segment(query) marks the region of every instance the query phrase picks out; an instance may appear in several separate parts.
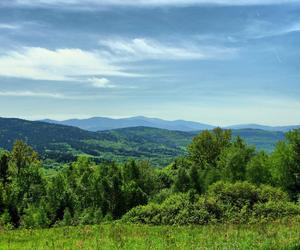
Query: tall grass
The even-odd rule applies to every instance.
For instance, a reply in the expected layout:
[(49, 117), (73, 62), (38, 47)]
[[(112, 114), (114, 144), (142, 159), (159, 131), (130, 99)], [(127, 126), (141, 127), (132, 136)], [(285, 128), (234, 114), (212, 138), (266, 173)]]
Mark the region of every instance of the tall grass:
[(116, 224), (105, 224), (90, 226), (67, 227), (35, 230), (0, 230), (0, 249), (28, 249), (32, 250), (37, 249), (121, 249), (207, 249), (280, 249), (293, 250), (300, 249), (300, 217), (296, 217), (292, 219), (284, 219), (268, 223), (261, 223), (253, 225), (234, 225), (230, 224), (187, 227), (165, 226), (155, 226)]

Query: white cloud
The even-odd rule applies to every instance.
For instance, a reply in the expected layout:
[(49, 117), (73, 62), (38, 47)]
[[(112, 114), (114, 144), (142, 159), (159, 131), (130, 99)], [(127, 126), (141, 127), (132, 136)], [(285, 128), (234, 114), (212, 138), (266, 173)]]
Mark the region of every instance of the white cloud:
[(90, 83), (91, 83), (92, 86), (98, 88), (113, 88), (116, 86), (109, 83), (111, 82), (106, 78), (101, 78), (93, 77), (86, 80)]
[(85, 9), (88, 5), (97, 6), (140, 6), (145, 7), (150, 6), (178, 6), (201, 5), (209, 5), (213, 4), (218, 5), (227, 5), (231, 6), (248, 5), (269, 5), (276, 4), (299, 3), (299, 0), (84, 0), (86, 1), (78, 0), (10, 0), (10, 3), (21, 5), (30, 5), (53, 6), (61, 6), (61, 5), (85, 7)]
[(199, 47), (194, 44), (175, 46), (168, 44), (164, 44), (157, 41), (141, 38), (130, 40), (119, 39), (111, 40), (106, 40), (101, 42), (102, 50), (88, 51), (77, 49), (63, 49), (51, 50), (46, 48), (32, 47), (25, 47), (17, 51), (9, 51), (4, 54), (0, 55), (0, 76), (22, 78), (36, 80), (63, 81), (83, 82), (92, 83), (93, 87), (108, 88), (114, 87), (105, 76), (132, 77), (140, 77), (144, 75), (129, 72), (119, 65), (127, 61), (136, 61), (153, 59), (156, 60), (190, 60), (223, 59), (236, 54), (237, 50), (233, 48), (213, 47)]
[(57, 93), (38, 92), (26, 91), (0, 91), (0, 96), (11, 97), (35, 97), (46, 98), (63, 99), (67, 99), (69, 98), (61, 94)]
[(0, 23), (0, 30), (2, 29), (11, 30), (15, 30), (20, 28), (20, 26), (15, 24), (4, 23)]
[(164, 44), (157, 41), (143, 38), (134, 38), (136, 39), (128, 40), (120, 39), (102, 40), (98, 43), (103, 46), (109, 50), (109, 52), (106, 51), (105, 54), (110, 56), (111, 60), (116, 61), (134, 61), (154, 59), (155, 60), (193, 60), (216, 59), (221, 59), (236, 54), (237, 49), (233, 48), (218, 47), (206, 46), (199, 46), (192, 43), (176, 46), (172, 45), (175, 43), (166, 43)]
[(29, 79), (40, 80), (65, 81), (83, 81), (85, 77), (93, 75), (115, 76), (132, 77), (138, 75), (126, 72), (120, 67), (112, 64), (96, 52), (85, 51), (78, 49), (65, 49), (51, 50), (44, 48), (29, 47), (21, 49), (23, 51), (11, 51), (0, 57), (0, 76), (25, 78)]

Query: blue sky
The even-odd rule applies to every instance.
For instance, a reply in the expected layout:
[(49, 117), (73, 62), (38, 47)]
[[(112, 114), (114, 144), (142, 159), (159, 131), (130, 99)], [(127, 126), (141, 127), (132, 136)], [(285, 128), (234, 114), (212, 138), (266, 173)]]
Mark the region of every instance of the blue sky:
[(0, 0), (0, 116), (32, 119), (51, 118), (55, 119), (80, 118), (95, 116), (124, 117), (139, 115), (169, 119), (185, 119), (219, 125), (227, 125), (241, 123), (257, 123), (273, 125), (300, 124), (300, 0), (235, 0), (85, 0)]

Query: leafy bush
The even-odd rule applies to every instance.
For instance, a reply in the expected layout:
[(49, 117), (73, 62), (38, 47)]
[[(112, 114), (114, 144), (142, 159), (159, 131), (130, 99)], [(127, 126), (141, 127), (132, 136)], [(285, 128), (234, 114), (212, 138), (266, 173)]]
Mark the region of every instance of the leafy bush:
[(141, 223), (157, 225), (187, 225), (196, 224), (201, 225), (209, 223), (221, 222), (245, 223), (250, 221), (267, 217), (273, 219), (289, 216), (300, 215), (300, 206), (288, 201), (288, 195), (280, 189), (264, 185), (259, 187), (247, 182), (228, 183), (224, 182), (217, 182), (209, 187), (209, 192), (205, 195), (193, 197), (192, 193), (180, 193), (174, 194), (169, 197), (160, 204), (151, 203), (145, 206), (141, 206), (131, 209), (123, 218), (124, 222)]
[(0, 228), (8, 229), (12, 229), (13, 227), (11, 223), (11, 217), (8, 211), (9, 210), (4, 210), (4, 211), (0, 216)]
[(141, 206), (134, 208), (126, 214), (123, 218), (124, 222), (143, 223), (157, 225), (178, 225), (201, 224), (205, 224), (214, 221), (220, 217), (222, 213), (215, 200), (211, 199), (208, 199), (204, 197), (196, 198), (196, 201), (191, 201), (189, 193), (178, 193), (173, 195), (168, 198), (161, 204), (151, 203), (145, 206)]
[(252, 207), (254, 203), (258, 202), (259, 198), (258, 192), (256, 187), (253, 185), (247, 182), (237, 182), (233, 184), (231, 183), (221, 182), (217, 182), (209, 187), (208, 194), (208, 196), (213, 197), (220, 203), (225, 206), (231, 207), (235, 207), (239, 209), (244, 208), (242, 207), (247, 206)]
[(44, 208), (38, 208), (33, 206), (29, 206), (26, 210), (25, 208), (25, 213), (21, 218), (21, 226), (27, 228), (44, 228), (49, 226), (49, 222), (50, 223)]
[(282, 217), (289, 217), (293, 216), (300, 215), (300, 206), (295, 204), (296, 203), (288, 202), (281, 202), (283, 201), (278, 202), (272, 201), (270, 201), (266, 203), (261, 203), (255, 204), (254, 208), (253, 209), (253, 216), (254, 218), (263, 219), (276, 219)]
[(259, 200), (259, 202), (265, 203), (270, 201), (277, 202), (287, 202), (289, 201), (289, 197), (287, 193), (283, 191), (279, 188), (272, 187), (267, 185), (262, 185), (257, 189)]

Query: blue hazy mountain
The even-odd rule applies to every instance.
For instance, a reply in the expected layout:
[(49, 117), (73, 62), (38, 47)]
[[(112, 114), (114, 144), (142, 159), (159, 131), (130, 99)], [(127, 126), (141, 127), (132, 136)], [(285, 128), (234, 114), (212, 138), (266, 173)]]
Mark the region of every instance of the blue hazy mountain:
[(201, 123), (182, 120), (169, 121), (161, 119), (155, 118), (150, 118), (142, 116), (138, 116), (134, 117), (117, 119), (102, 117), (94, 117), (86, 119), (72, 119), (61, 121), (46, 119), (41, 121), (45, 122), (63, 125), (74, 126), (85, 130), (92, 131), (102, 131), (107, 130), (124, 128), (133, 127), (141, 127), (139, 126), (147, 127), (164, 129), (182, 131), (197, 131), (207, 129), (211, 129), (215, 127), (211, 125)]
[(268, 131), (278, 131), (285, 132), (289, 131), (293, 129), (299, 129), (300, 127), (300, 125), (296, 125), (282, 126), (269, 126), (257, 124), (241, 124), (237, 125), (234, 125), (226, 127), (226, 128), (231, 129), (256, 129)]
[[(134, 127), (141, 127), (139, 126), (147, 127), (189, 132), (190, 131), (198, 131), (206, 129), (212, 129), (217, 126), (197, 122), (181, 120), (168, 121), (166, 120), (155, 118), (150, 118), (142, 116), (135, 116), (135, 117), (115, 119), (111, 118), (101, 117), (94, 117), (86, 119), (72, 119), (60, 121), (47, 119), (41, 121), (44, 122), (77, 127), (85, 130), (92, 131), (101, 131), (115, 129)], [(280, 126), (269, 126), (257, 124), (238, 124), (240, 125), (235, 125), (224, 127), (230, 129), (256, 129), (268, 131), (277, 131), (286, 132), (296, 128), (300, 128), (300, 125)]]

